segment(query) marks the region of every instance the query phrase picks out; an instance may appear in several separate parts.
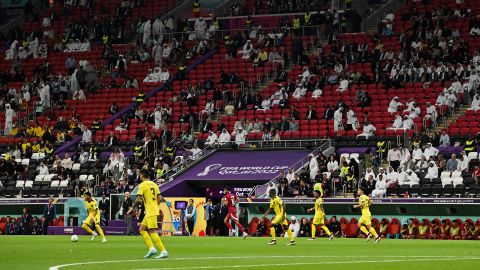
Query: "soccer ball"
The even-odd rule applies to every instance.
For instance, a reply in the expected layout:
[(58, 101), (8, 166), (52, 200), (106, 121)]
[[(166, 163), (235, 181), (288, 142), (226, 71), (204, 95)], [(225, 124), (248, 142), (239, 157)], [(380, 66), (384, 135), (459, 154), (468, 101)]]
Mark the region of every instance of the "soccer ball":
[(72, 243), (73, 242), (77, 242), (78, 240), (78, 236), (76, 235), (72, 235), (71, 238)]

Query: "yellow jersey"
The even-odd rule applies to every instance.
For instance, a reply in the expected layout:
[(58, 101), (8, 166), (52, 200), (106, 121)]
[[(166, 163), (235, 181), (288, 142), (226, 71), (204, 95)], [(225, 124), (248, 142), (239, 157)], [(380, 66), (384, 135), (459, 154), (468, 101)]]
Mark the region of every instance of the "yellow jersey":
[(359, 205), (362, 205), (363, 202), (363, 206), (361, 206), (362, 217), (363, 216), (371, 216), (371, 211), (370, 213), (369, 207), (371, 204), (370, 198), (366, 195), (361, 195), (359, 198)]
[(274, 210), (275, 214), (278, 216), (284, 215), (285, 214), (283, 206), (283, 201), (279, 198), (281, 197), (275, 196), (275, 198), (272, 198), (270, 201), (270, 208)]
[(138, 189), (137, 195), (141, 195), (143, 197), (143, 201), (145, 209), (145, 217), (158, 216), (160, 211), (159, 202), (157, 202), (157, 197), (160, 193), (160, 191), (158, 185), (150, 180), (146, 180), (139, 184)]
[(92, 198), (91, 202), (85, 201), (85, 205), (87, 209), (88, 215), (91, 216), (98, 215), (100, 213), (98, 207), (97, 201), (96, 200)]
[(315, 200), (315, 206), (314, 204), (315, 212), (315, 216), (320, 216), (321, 218), (324, 214), (322, 207), (323, 202), (322, 198), (319, 198)]

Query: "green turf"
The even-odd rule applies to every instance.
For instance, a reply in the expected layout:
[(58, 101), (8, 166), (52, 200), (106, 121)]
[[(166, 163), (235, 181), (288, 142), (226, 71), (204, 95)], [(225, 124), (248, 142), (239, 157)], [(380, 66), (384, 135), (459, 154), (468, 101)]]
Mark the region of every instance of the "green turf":
[(92, 243), (87, 236), (80, 236), (79, 242), (72, 243), (69, 236), (0, 236), (0, 265), (1, 269), (43, 269), (62, 264), (113, 261), (107, 263), (69, 266), (58, 268), (63, 270), (120, 269), (226, 269), (230, 268), (247, 269), (322, 269), (352, 269), (359, 270), (380, 267), (391, 270), (420, 269), (424, 270), (455, 269), (477, 269), (480, 264), (480, 241), (402, 240), (383, 240), (378, 244), (366, 243), (364, 239), (335, 239), (330, 242), (324, 238), (311, 241), (304, 239), (297, 239), (297, 246), (285, 246), (287, 240), (279, 237), (277, 246), (267, 246), (268, 238), (249, 238), (245, 240), (236, 238), (162, 237), (171, 256), (166, 260), (142, 259), (147, 250), (141, 237), (108, 237), (108, 243), (101, 243), (99, 238)]

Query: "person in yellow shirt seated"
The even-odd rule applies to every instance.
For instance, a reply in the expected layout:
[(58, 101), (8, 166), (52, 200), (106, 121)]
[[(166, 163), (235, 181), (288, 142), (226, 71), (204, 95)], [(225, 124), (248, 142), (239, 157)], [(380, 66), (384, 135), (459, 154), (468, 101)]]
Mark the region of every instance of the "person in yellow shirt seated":
[(38, 153), (41, 147), (39, 143), (36, 141), (34, 141), (33, 145), (31, 147), (33, 153)]
[(388, 233), (389, 226), (388, 222), (385, 218), (381, 220), (379, 228), (379, 232), (380, 236), (386, 237)]
[(449, 239), (450, 225), (447, 221), (448, 220), (442, 220), (442, 224), (440, 230), (440, 238), (443, 239)]
[(257, 66), (263, 66), (263, 65), (268, 59), (268, 54), (265, 49), (262, 49), (258, 54), (254, 61), (254, 67)]
[(24, 155), (27, 151), (28, 150), (32, 149), (31, 148), (31, 144), (26, 140), (24, 140), (21, 146), (22, 148), (22, 153), (24, 153)]
[(26, 134), (31, 137), (35, 136), (35, 131), (34, 127), (28, 126), (27, 124), (26, 130)]
[(11, 131), (10, 129), (10, 133), (8, 135), (13, 137), (14, 136), (18, 134), (19, 130), (19, 128), (15, 125), (13, 125)]
[(460, 231), (460, 227), (456, 220), (453, 220), (452, 225), (450, 228), (449, 232), (450, 234), (450, 239), (454, 240), (458, 240), (461, 239)]
[(431, 239), (432, 232), (432, 228), (431, 228), (430, 224), (428, 224), (426, 219), (423, 219), (421, 223), (418, 227), (418, 235), (420, 239)]

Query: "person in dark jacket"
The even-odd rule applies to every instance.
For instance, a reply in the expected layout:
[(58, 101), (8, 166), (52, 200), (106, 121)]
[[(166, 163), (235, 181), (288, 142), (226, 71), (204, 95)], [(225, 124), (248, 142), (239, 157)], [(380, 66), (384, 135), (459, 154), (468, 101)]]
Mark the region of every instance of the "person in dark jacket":
[(48, 203), (45, 207), (44, 210), (43, 216), (45, 219), (45, 224), (46, 226), (45, 231), (48, 226), (49, 226), (53, 225), (53, 221), (56, 217), (56, 206), (55, 206), (53, 198), (49, 198)]

